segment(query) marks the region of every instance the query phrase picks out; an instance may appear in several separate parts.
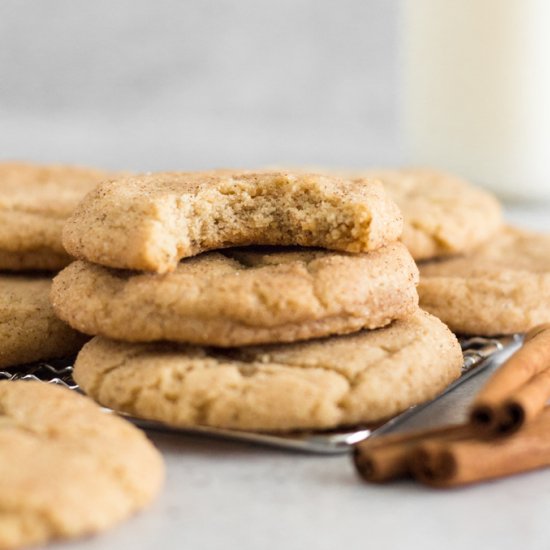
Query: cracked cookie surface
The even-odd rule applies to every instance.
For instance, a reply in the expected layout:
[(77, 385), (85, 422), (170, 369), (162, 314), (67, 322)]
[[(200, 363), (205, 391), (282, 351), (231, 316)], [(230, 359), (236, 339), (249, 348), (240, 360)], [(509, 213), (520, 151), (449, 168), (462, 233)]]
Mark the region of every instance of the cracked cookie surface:
[(73, 355), (79, 350), (87, 338), (57, 318), (49, 301), (49, 295), (52, 281), (50, 277), (25, 275), (0, 275), (0, 367), (12, 366), (36, 361)]
[(104, 412), (92, 401), (72, 391), (40, 382), (16, 382), (0, 381), (0, 472), (0, 547), (3, 550), (44, 543), (52, 539), (76, 537), (104, 530), (129, 516), (149, 503), (159, 491), (163, 481), (164, 469), (161, 456), (141, 432), (126, 421)]
[(150, 271), (162, 273), (175, 270), (179, 260), (205, 251), (233, 246), (256, 245), (313, 246), (356, 253), (373, 250), (398, 239), (402, 229), (402, 218), (397, 206), (388, 196), (379, 182), (345, 180), (338, 177), (285, 172), (261, 173), (220, 171), (199, 173), (164, 173), (125, 178), (101, 185), (81, 203), (64, 228), (63, 243), (69, 253), (78, 258), (111, 267)]
[(87, 168), (54, 165), (46, 166), (14, 162), (0, 163), (0, 269), (11, 270), (56, 270), (70, 263), (70, 258), (62, 246), (61, 237), (63, 225), (81, 199), (101, 181), (115, 176), (115, 174)]
[(228, 349), (197, 347), (173, 344), (129, 344), (96, 337), (84, 346), (76, 361), (74, 375), (81, 388), (99, 403), (143, 418), (159, 420), (179, 426), (203, 425), (257, 431), (286, 431), (298, 429), (324, 429), (375, 421), (394, 415), (412, 405), (432, 398), (461, 374), (462, 351), (454, 335), (437, 318), (420, 310), (406, 320), (396, 321), (386, 328), (301, 343)]
[(376, 328), (412, 314), (418, 307), (417, 283), (418, 275), (417, 267), (406, 248), (400, 243), (393, 243), (388, 246), (366, 254), (351, 254), (314, 249), (244, 248), (205, 253), (182, 261), (174, 272), (162, 275), (147, 273), (123, 272), (81, 261), (74, 262), (54, 279), (51, 296), (56, 313), (72, 326), (82, 332), (125, 341), (143, 342), (164, 340), (226, 347), (271, 342), (289, 342), (334, 334), (348, 333), (364, 328)]
[(453, 258), (420, 264), (421, 280), (418, 288), (422, 307), (442, 319), (454, 332), (468, 334), (493, 335), (525, 332), (539, 323), (547, 322), (550, 318), (550, 236), (507, 227), (488, 242), (469, 254)]

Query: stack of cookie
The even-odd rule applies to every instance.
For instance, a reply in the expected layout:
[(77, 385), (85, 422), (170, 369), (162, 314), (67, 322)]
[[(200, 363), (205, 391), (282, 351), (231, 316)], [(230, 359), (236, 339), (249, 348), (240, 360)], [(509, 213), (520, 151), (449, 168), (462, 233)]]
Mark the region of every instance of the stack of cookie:
[(83, 201), (65, 226), (63, 242), (68, 252), (79, 259), (55, 277), (51, 297), (56, 313), (77, 330), (96, 336), (82, 349), (75, 364), (75, 378), (83, 390), (102, 404), (134, 415), (178, 425), (205, 425), (237, 429), (269, 431), (316, 429), (379, 421), (436, 394), (461, 373), (462, 356), (458, 343), (443, 323), (418, 309), (417, 268), (407, 249), (398, 240), (403, 227), (399, 210), (377, 181), (285, 172), (239, 173), (226, 172), (158, 174), (120, 179), (102, 184)]
[(71, 260), (61, 244), (62, 225), (84, 195), (102, 180), (115, 175), (91, 169), (63, 166), (45, 166), (11, 162), (0, 165), (0, 368), (36, 361), (72, 355), (80, 349), (86, 339), (56, 317), (49, 302), (49, 294), (52, 276), (44, 271), (55, 271), (67, 265)]

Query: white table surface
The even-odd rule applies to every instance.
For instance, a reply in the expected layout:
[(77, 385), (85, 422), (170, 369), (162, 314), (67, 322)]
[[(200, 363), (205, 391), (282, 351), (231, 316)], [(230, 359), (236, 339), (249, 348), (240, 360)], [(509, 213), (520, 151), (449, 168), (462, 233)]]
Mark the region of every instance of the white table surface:
[[(107, 533), (84, 541), (52, 546), (63, 550), (176, 549), (223, 549), (234, 548), (238, 550), (368, 548), (379, 550), (398, 548), (449, 549), (549, 550), (550, 546), (550, 470), (535, 472), (478, 486), (448, 491), (433, 490), (405, 481), (385, 486), (366, 485), (358, 481), (348, 456), (329, 457), (295, 454), (241, 444), (197, 438), (150, 434), (166, 459), (167, 473), (166, 486), (160, 497), (149, 509)], [(508, 219), (526, 227), (550, 230), (548, 206), (508, 208)]]

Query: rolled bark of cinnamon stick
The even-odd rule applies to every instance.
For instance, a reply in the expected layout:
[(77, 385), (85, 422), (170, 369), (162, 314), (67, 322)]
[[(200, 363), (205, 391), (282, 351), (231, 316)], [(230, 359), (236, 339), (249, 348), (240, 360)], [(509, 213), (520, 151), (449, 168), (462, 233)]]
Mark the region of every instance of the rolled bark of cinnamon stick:
[(470, 423), (483, 435), (503, 435), (515, 432), (526, 422), (536, 417), (543, 409), (550, 396), (550, 380), (545, 372), (550, 366), (550, 323), (536, 327), (526, 335), (523, 347), (510, 357), (490, 379), (475, 399), (470, 412)]
[(550, 369), (543, 371), (536, 375), (503, 403), (497, 414), (497, 431), (503, 434), (510, 434), (520, 429), (522, 425), (533, 420), (543, 411), (550, 397)]
[(356, 469), (362, 478), (369, 482), (381, 483), (410, 475), (410, 459), (413, 451), (420, 442), (436, 440), (447, 441), (470, 437), (473, 432), (470, 425), (458, 425), (434, 429), (383, 436), (367, 440), (355, 446), (353, 458)]
[(459, 441), (427, 441), (418, 445), (414, 450), (410, 465), (411, 471), (415, 478), (426, 484), (437, 487), (452, 487), (474, 483), (528, 471), (550, 465), (550, 410), (548, 407), (538, 418), (524, 426), (521, 431), (508, 437), (485, 440), (470, 439)]

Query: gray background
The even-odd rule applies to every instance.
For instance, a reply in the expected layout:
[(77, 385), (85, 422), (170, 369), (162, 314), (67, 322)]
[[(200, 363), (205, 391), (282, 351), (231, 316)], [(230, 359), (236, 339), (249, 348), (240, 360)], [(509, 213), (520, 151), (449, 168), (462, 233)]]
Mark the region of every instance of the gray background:
[(398, 124), (398, 0), (93, 0), (1, 0), (0, 9), (0, 159), (24, 159), (49, 162), (57, 161), (142, 170), (175, 169), (196, 169), (220, 166), (251, 167), (270, 163), (311, 164), (360, 167), (364, 165), (398, 163), (401, 159)]

